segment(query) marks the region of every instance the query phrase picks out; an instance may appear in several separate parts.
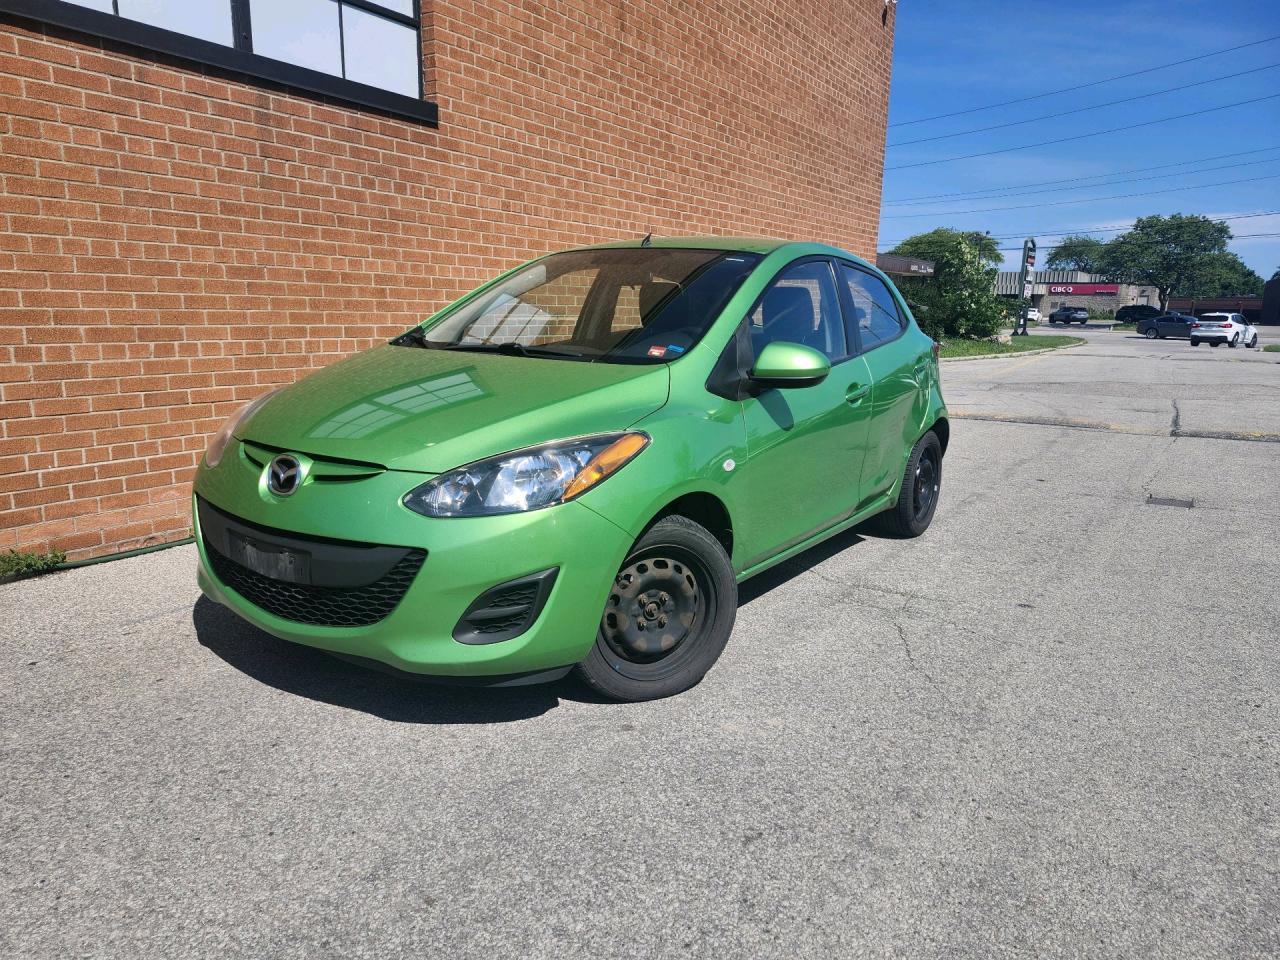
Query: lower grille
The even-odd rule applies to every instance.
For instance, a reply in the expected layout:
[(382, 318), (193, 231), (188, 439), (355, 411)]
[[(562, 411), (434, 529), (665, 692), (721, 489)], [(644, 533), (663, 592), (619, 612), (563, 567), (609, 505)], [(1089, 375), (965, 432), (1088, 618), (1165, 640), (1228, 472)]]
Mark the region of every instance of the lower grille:
[(367, 585), (355, 587), (333, 587), (299, 584), (276, 579), (254, 572), (219, 552), (205, 539), (206, 553), (215, 576), (248, 601), (280, 618), (303, 624), (339, 627), (366, 626), (380, 621), (390, 614), (403, 597), (425, 560), (426, 554), (423, 550), (410, 550), (379, 579)]

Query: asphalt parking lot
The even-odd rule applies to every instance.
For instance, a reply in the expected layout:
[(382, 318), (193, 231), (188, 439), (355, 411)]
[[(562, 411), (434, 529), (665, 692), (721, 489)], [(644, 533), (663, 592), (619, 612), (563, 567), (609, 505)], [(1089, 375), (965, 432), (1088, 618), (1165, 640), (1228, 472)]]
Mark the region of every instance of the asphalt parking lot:
[(574, 684), (504, 692), (420, 688), (266, 637), (197, 595), (190, 546), (0, 587), (5, 639), (0, 695), (0, 955), (7, 957), (1160, 957), (1274, 957), (1280, 954), (1280, 651), (1280, 503), (1280, 356), (1087, 330), (1088, 345), (1046, 355), (946, 364), (943, 385), (956, 416), (937, 521), (922, 540), (902, 543), (854, 531), (746, 584), (737, 629), (723, 660), (699, 687), (673, 700), (625, 706), (596, 703)]

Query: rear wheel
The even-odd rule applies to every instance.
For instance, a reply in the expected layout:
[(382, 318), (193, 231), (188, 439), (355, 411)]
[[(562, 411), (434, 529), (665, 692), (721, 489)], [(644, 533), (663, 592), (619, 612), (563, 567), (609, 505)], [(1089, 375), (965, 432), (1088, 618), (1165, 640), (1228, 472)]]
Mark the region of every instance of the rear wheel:
[(1221, 345), (1222, 341), (1216, 340), (1211, 342), (1211, 347), (1216, 348)]
[(942, 476), (942, 450), (937, 435), (930, 430), (917, 443), (908, 459), (897, 502), (894, 507), (882, 515), (881, 527), (891, 535), (907, 538), (918, 537), (928, 529), (936, 510)]
[(1238, 333), (1232, 337), (1228, 345), (1232, 348), (1237, 348), (1240, 338)]
[(1196, 347), (1200, 345), (1201, 341), (1196, 339), (1191, 339), (1191, 346)]
[(1258, 344), (1258, 338), (1256, 332), (1248, 344), (1248, 348), (1256, 348)]
[(594, 647), (576, 669), (580, 678), (595, 691), (611, 699), (634, 702), (675, 695), (697, 684), (719, 657), (730, 636), (736, 614), (737, 587), (729, 557), (718, 540), (702, 526), (682, 516), (668, 516), (655, 523), (635, 544), (610, 588)]

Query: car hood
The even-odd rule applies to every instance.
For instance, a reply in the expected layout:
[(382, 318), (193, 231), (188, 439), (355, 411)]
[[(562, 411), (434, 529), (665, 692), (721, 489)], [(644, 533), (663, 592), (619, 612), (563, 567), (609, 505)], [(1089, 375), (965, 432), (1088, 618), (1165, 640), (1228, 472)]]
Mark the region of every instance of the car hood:
[(509, 450), (562, 438), (622, 430), (666, 404), (671, 379), (666, 365), (608, 364), (383, 345), (346, 359), (313, 374), (275, 395), (236, 431), (240, 439), (314, 456), (371, 463), (393, 469), (437, 474)]

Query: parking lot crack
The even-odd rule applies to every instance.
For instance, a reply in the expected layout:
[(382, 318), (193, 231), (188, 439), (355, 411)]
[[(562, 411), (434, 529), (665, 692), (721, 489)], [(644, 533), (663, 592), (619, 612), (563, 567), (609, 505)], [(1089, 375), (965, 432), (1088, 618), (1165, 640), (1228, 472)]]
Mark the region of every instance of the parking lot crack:
[(1170, 436), (1175, 437), (1180, 436), (1181, 420), (1181, 415), (1177, 398), (1172, 398), (1173, 413), (1170, 431)]

